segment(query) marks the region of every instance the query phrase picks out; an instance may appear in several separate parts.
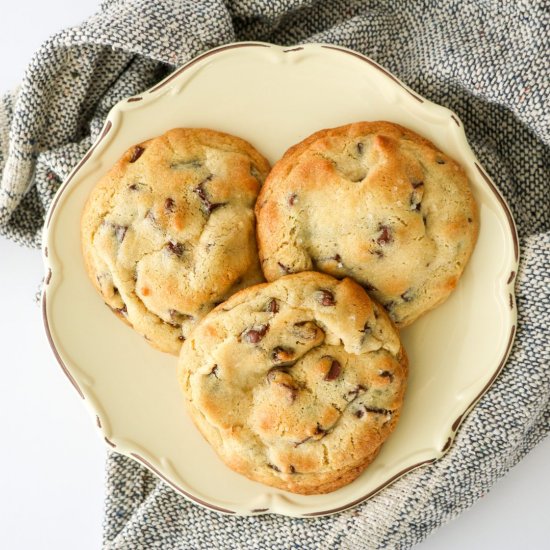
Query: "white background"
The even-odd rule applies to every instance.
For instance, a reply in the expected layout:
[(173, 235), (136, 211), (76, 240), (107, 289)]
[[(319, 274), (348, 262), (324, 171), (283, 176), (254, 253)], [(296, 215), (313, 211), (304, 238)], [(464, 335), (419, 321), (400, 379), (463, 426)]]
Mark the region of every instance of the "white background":
[[(0, 417), (3, 435), (0, 453), (0, 547), (9, 550), (28, 549), (83, 550), (101, 548), (105, 447), (81, 400), (61, 371), (51, 353), (42, 329), (41, 313), (33, 299), (42, 277), (42, 263), (39, 251), (22, 249), (0, 237), (0, 304), (4, 313), (0, 316), (1, 377), (0, 382)], [(458, 519), (440, 529), (417, 548), (424, 550), (457, 549), (550, 549), (550, 439), (546, 439), (484, 497)], [(32, 54), (49, 35), (67, 26), (77, 24), (97, 9), (97, 2), (90, 0), (17, 0), (3, 5), (0, 21), (1, 93), (17, 85)]]

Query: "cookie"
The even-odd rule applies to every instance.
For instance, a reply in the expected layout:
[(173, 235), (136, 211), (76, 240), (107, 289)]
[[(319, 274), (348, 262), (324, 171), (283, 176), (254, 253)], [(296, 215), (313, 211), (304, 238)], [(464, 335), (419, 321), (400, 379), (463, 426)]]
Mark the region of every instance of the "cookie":
[(256, 207), (258, 243), (264, 276), (271, 281), (290, 273), (312, 270), (325, 272), (337, 278), (352, 277), (386, 307), (391, 317), (399, 327), (406, 327), (421, 315), (444, 301), (455, 287), (472, 252), (478, 233), (477, 209), (464, 170), (454, 161), (421, 136), (401, 126), (387, 122), (361, 122), (318, 132), (288, 150), (273, 168), (262, 189)]
[(81, 222), (82, 247), (87, 271), (94, 285), (109, 306), (156, 347), (177, 355), (183, 341), (200, 318), (237, 290), (263, 280), (257, 254), (253, 208), (261, 185), (270, 168), (268, 162), (248, 143), (237, 137), (206, 129), (173, 129), (163, 135), (130, 148), (94, 188), (84, 209)]
[(382, 307), (370, 299), (362, 287), (347, 277), (343, 282), (318, 272), (302, 272), (242, 290), (204, 317), (182, 347), (178, 365), (178, 375), (192, 419), (206, 439), (230, 468), (256, 481), (296, 493), (315, 494), (330, 492), (354, 480), (372, 461), (395, 426), (401, 410), (407, 375), (407, 359), (395, 327)]

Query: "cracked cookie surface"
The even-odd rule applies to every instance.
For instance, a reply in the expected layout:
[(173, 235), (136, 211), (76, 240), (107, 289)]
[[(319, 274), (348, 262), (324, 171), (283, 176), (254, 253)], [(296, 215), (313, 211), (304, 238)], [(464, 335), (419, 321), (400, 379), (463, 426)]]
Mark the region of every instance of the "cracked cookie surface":
[(242, 290), (208, 314), (198, 325), (181, 350), (178, 366), (178, 378), (185, 394), (188, 409), (196, 425), (224, 462), (234, 470), (254, 480), (296, 493), (313, 494), (330, 492), (352, 481), (367, 467), (395, 426), (401, 410), (407, 375), (407, 359), (396, 330), (383, 308), (369, 298), (363, 288), (349, 278), (340, 281), (322, 273), (304, 272)]
[(183, 341), (201, 317), (237, 290), (263, 280), (258, 260), (255, 236), (254, 204), (261, 186), (270, 168), (268, 162), (247, 142), (237, 137), (206, 129), (183, 129), (179, 128), (130, 148), (94, 188), (84, 209), (81, 222), (82, 247), (88, 275), (108, 306), (159, 349), (177, 355)]
[(455, 161), (436, 149), (434, 145), (410, 130), (389, 122), (360, 122), (341, 127), (320, 131), (289, 149), (273, 168), (262, 189), (256, 207), (258, 243), (262, 268), (267, 280), (274, 280), (286, 274), (316, 269), (339, 278), (351, 276), (384, 305), (398, 327), (406, 327), (422, 314), (444, 301), (455, 287), (472, 252), (478, 233), (477, 209), (464, 171)]

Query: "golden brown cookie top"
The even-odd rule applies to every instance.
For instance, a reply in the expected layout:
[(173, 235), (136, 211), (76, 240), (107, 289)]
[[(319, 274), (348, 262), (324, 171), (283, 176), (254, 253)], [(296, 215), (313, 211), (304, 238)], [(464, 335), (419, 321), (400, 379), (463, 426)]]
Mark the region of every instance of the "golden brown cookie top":
[(407, 326), (423, 313), (441, 303), (455, 287), (475, 244), (478, 230), (477, 210), (466, 175), (461, 167), (427, 140), (407, 129), (389, 122), (360, 122), (341, 127), (320, 131), (289, 149), (273, 168), (262, 189), (256, 206), (258, 242), (264, 275), (270, 281), (289, 273), (318, 269), (339, 278), (347, 276), (354, 278), (383, 303), (398, 326)]
[(82, 216), (82, 245), (87, 269), (91, 279), (107, 304), (159, 349), (177, 354), (184, 338), (203, 315), (238, 289), (262, 281), (256, 250), (254, 204), (261, 185), (269, 170), (269, 164), (249, 143), (237, 137), (206, 129), (184, 129), (180, 128), (130, 148), (92, 191)]
[(363, 289), (350, 279), (340, 281), (321, 273), (305, 272), (242, 290), (205, 317), (181, 348), (178, 375), (196, 424), (224, 461), (232, 468), (255, 480), (291, 491), (308, 494), (331, 491), (355, 478), (372, 460), (398, 419), (406, 383), (407, 362), (397, 331), (382, 308), (371, 300)]

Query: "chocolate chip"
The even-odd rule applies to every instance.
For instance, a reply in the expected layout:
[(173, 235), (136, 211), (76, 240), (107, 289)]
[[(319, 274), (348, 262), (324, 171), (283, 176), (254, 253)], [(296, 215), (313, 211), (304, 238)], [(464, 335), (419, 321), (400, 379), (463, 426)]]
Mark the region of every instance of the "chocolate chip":
[(336, 305), (335, 299), (333, 294), (330, 290), (322, 289), (315, 293), (315, 297), (318, 303), (325, 307), (332, 306)]
[(119, 243), (122, 243), (125, 237), (128, 227), (115, 224), (113, 226), (116, 238)]
[(245, 340), (248, 343), (255, 344), (261, 341), (269, 329), (269, 324), (264, 324), (257, 327), (248, 329), (242, 333), (241, 338)]
[(403, 293), (401, 295), (401, 299), (402, 297), (403, 301), (408, 302), (412, 301), (414, 297), (414, 292), (412, 289), (408, 289)]
[(296, 470), (294, 466), (292, 465), (290, 465), (289, 468), (291, 474), (297, 473), (296, 472)]
[(175, 207), (175, 201), (171, 198), (167, 198), (165, 201), (164, 206), (165, 210), (169, 212), (173, 212)]
[(213, 375), (215, 378), (219, 379), (218, 374), (218, 366), (219, 365), (215, 364), (208, 375), (209, 376)]
[(311, 340), (315, 339), (318, 333), (318, 326), (314, 322), (310, 321), (304, 321), (302, 322), (295, 323), (291, 331), (292, 334), (301, 340)]
[(364, 415), (364, 411), (361, 409), (359, 409), (354, 413), (357, 418), (362, 418)]
[(392, 231), (390, 227), (381, 223), (378, 228), (379, 234), (376, 240), (377, 244), (384, 245), (391, 243), (393, 240)]
[(294, 205), (297, 199), (297, 193), (296, 195), (295, 193), (291, 195), (288, 200), (289, 205), (292, 206)]
[(364, 151), (364, 145), (362, 142), (358, 142), (356, 145), (356, 148), (359, 155), (362, 155)]
[(359, 331), (363, 333), (366, 335), (372, 334), (372, 328), (369, 323), (367, 320), (362, 330)]
[(277, 262), (278, 266), (287, 274), (291, 273), (291, 271), (289, 267), (285, 265), (280, 262)]
[(393, 382), (394, 377), (393, 373), (389, 372), (391, 371), (383, 370), (385, 371), (380, 371), (379, 376), (385, 378), (389, 378), (391, 383), (392, 380)]
[(202, 181), (200, 183), (194, 190), (194, 191), (199, 197), (201, 201), (205, 202), (209, 202), (204, 186), (207, 182), (211, 180), (213, 176), (211, 175)]
[(166, 246), (167, 249), (173, 254), (179, 257), (183, 256), (184, 249), (184, 245), (181, 243), (170, 241), (169, 241)]
[(129, 162), (132, 163), (136, 162), (144, 152), (144, 148), (140, 146), (136, 146), (133, 151), (130, 159)]
[(314, 433), (316, 434), (314, 435), (326, 435), (328, 431), (321, 427), (320, 423), (317, 423), (317, 425)]
[(125, 303), (122, 308), (114, 308), (114, 311), (124, 316), (127, 316), (127, 307)]
[(281, 470), (276, 466), (270, 463), (267, 463), (267, 466), (277, 472), (281, 472)]
[(205, 189), (204, 188), (204, 184), (211, 180), (214, 176), (210, 175), (197, 186), (194, 191), (198, 196), (201, 201), (203, 206), (207, 213), (212, 213), (216, 209), (220, 207), (225, 205), (227, 203), (212, 203), (208, 197)]
[(474, 220), (470, 217), (467, 218), (468, 223), (472, 223), (473, 221)]
[(178, 340), (183, 341), (181, 342), (185, 341), (185, 337), (183, 335), (179, 335), (178, 338)]
[(279, 312), (279, 306), (278, 301), (274, 298), (272, 298), (267, 304), (265, 310), (267, 312), (269, 312), (275, 314)]
[(337, 253), (332, 257), (328, 259), (334, 261), (337, 263), (337, 267), (341, 269), (344, 268), (344, 264), (343, 264), (341, 256)]
[(139, 185), (135, 183), (131, 185), (130, 184), (129, 189), (133, 191), (137, 191), (139, 186), (137, 186)]
[(272, 351), (271, 355), (271, 359), (275, 362), (279, 364), (286, 364), (293, 361), (295, 357), (293, 348), (288, 348), (277, 346)]
[(331, 381), (336, 380), (339, 376), (341, 372), (341, 364), (336, 360), (332, 360), (331, 365), (329, 369), (324, 378), (325, 381)]
[(366, 411), (367, 412), (375, 414), (390, 415), (394, 412), (393, 411), (386, 409), (371, 407), (366, 406), (364, 407)]

